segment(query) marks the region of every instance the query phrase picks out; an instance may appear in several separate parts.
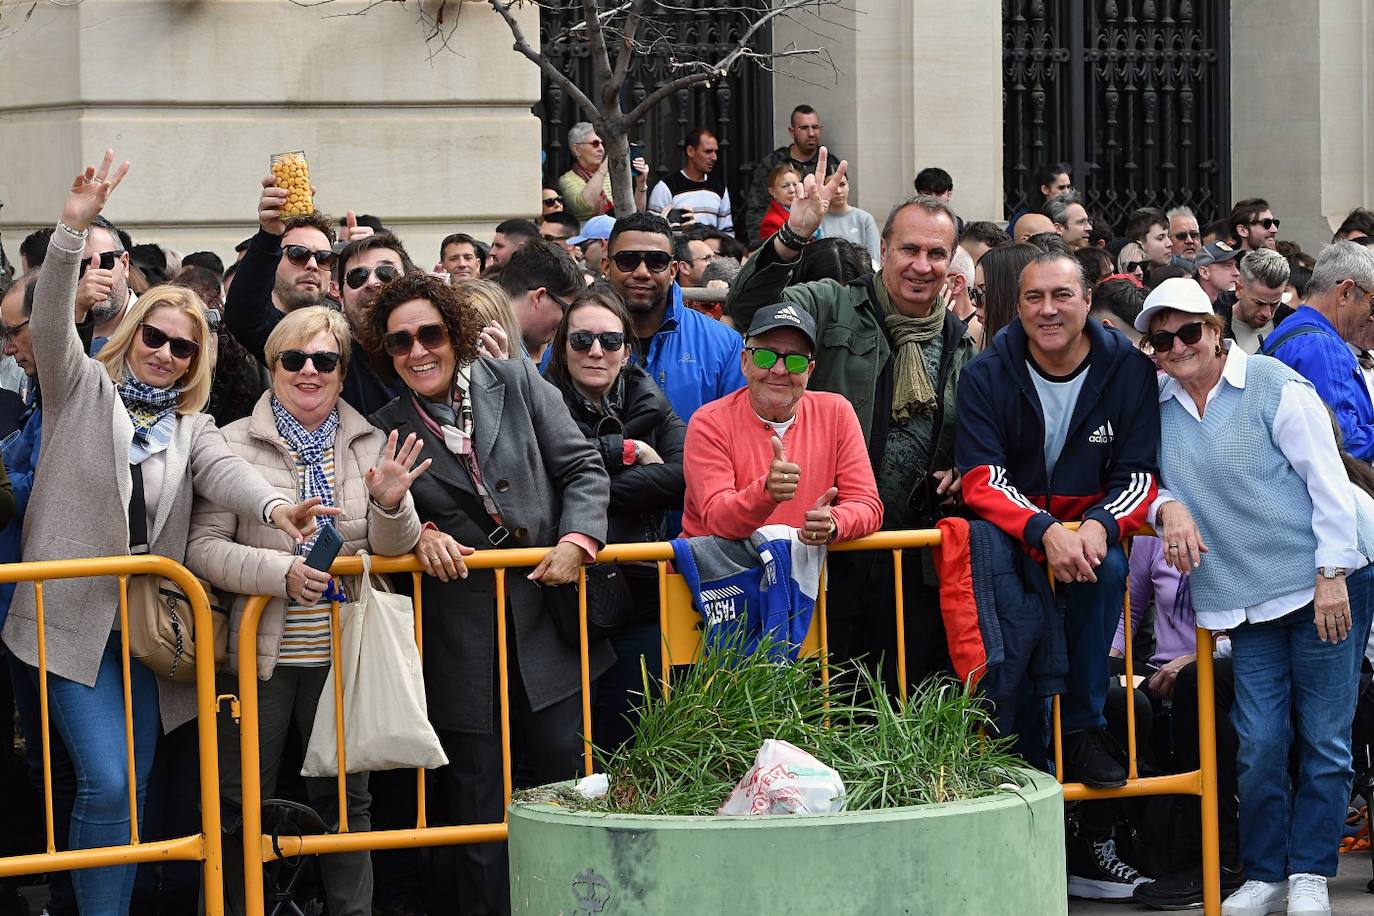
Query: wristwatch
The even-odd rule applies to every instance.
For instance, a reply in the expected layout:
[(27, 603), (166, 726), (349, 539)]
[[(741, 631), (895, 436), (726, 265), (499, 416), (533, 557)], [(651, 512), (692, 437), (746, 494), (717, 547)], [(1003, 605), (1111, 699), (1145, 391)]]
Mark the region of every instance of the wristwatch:
[(1321, 566), (1317, 571), (1320, 577), (1326, 579), (1333, 579), (1345, 577), (1347, 571), (1345, 567), (1327, 566)]

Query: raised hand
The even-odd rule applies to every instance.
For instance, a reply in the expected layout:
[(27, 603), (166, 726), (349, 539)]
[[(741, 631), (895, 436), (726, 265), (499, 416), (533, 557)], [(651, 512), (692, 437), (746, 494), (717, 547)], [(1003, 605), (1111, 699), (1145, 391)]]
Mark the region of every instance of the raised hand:
[(765, 489), (775, 503), (780, 503), (794, 498), (799, 486), (800, 466), (787, 461), (784, 445), (776, 435), (771, 438), (774, 457), (765, 481)]
[(397, 451), (398, 432), (394, 429), (389, 435), (378, 463), (366, 472), (366, 485), (373, 500), (389, 513), (398, 507), (414, 480), (428, 469), (433, 459), (426, 459), (415, 468), (415, 462), (424, 444), (412, 432)]
[(106, 149), (100, 167), (88, 166), (75, 177), (63, 208), (62, 223), (75, 232), (83, 232), (102, 211), (110, 196), (122, 181), (131, 166), (126, 160), (111, 174), (110, 170), (114, 160), (114, 150)]
[(280, 236), (285, 234), (285, 224), (281, 214), (289, 195), (286, 189), (278, 187), (275, 176), (270, 175), (263, 178), (261, 182), (263, 190), (258, 207), (259, 224), (264, 231), (270, 234)]
[(806, 511), (802, 537), (806, 543), (820, 544), (830, 542), (836, 534), (837, 526), (833, 519), (831, 508), (838, 495), (838, 489), (832, 486), (817, 500), (812, 509)]
[(818, 153), (816, 172), (805, 177), (792, 205), (787, 222), (789, 228), (804, 238), (810, 238), (818, 229), (842, 178), (847, 171), (847, 161), (842, 160), (833, 175), (825, 177), (828, 160), (828, 152), (826, 146), (821, 146)]
[(369, 226), (359, 226), (354, 210), (347, 210), (345, 217), (345, 226), (341, 241), (350, 242), (373, 235), (375, 231)]
[(314, 533), (316, 526), (316, 517), (321, 515), (336, 516), (340, 513), (339, 507), (323, 507), (321, 497), (313, 497), (293, 505), (279, 504), (271, 510), (270, 517), (274, 526), (288, 535), (299, 545)]

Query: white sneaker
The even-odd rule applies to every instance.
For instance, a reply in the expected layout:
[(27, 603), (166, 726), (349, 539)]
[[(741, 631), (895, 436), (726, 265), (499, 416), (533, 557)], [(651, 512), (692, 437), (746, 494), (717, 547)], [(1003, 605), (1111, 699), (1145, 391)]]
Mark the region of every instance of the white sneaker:
[(1290, 876), (1288, 883), (1288, 900), (1287, 913), (1291, 916), (1331, 916), (1331, 911), (1328, 894), (1326, 877), (1308, 873), (1300, 873)]
[(1255, 880), (1248, 880), (1224, 901), (1222, 908), (1222, 916), (1266, 916), (1270, 914), (1285, 912), (1289, 889), (1289, 883), (1284, 881), (1276, 882), (1266, 882)]

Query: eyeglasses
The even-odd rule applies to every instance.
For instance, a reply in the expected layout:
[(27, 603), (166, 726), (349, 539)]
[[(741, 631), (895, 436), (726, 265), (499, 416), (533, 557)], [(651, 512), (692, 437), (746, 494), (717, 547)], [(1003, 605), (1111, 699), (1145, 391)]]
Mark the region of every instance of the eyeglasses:
[(400, 269), (392, 265), (384, 263), (372, 268), (361, 266), (350, 269), (345, 275), (345, 282), (349, 288), (356, 290), (362, 288), (374, 273), (379, 283), (387, 283), (400, 277), (402, 273)]
[(1259, 225), (1266, 230), (1279, 227), (1281, 221), (1276, 218), (1265, 218), (1251, 221), (1251, 225)]
[(625, 334), (621, 332), (605, 332), (595, 333), (587, 331), (575, 331), (569, 333), (567, 337), (568, 342), (574, 351), (581, 352), (589, 351), (594, 342), (599, 342), (604, 352), (619, 352), (625, 344)]
[(427, 324), (418, 328), (414, 335), (404, 330), (393, 332), (384, 336), (383, 343), (385, 351), (393, 357), (404, 355), (412, 350), (414, 341), (418, 340), (422, 347), (428, 350), (439, 349), (449, 342), (448, 328), (441, 324)]
[(296, 349), (290, 349), (280, 352), (278, 360), (283, 368), (290, 372), (300, 372), (304, 367), (306, 360), (310, 361), (316, 371), (322, 374), (332, 374), (340, 363), (341, 355), (336, 352), (327, 351), (307, 352)]
[(1187, 230), (1173, 233), (1173, 238), (1179, 241), (1186, 241), (1190, 239), (1201, 240), (1201, 235), (1200, 231), (1192, 230)]
[(1125, 264), (1125, 273), (1130, 274), (1140, 271), (1143, 273), (1144, 269), (1149, 266), (1149, 260), (1143, 260), (1139, 261), (1132, 261)]
[(165, 344), (169, 346), (171, 354), (174, 358), (183, 360), (190, 359), (198, 353), (200, 346), (197, 342), (183, 338), (171, 337), (157, 327), (147, 324), (140, 325), (142, 342), (148, 347), (153, 350), (161, 349)]
[(599, 148), (603, 146), (603, 140), (599, 138), (596, 138), (591, 140), (585, 141), (574, 145), (587, 145), (595, 148)]
[(541, 234), (541, 239), (548, 242), (558, 245), (564, 244), (566, 240), (564, 237), (556, 235), (545, 234)]
[(1175, 338), (1181, 341), (1186, 345), (1196, 344), (1201, 338), (1204, 322), (1198, 321), (1184, 324), (1175, 331), (1159, 331), (1148, 334), (1146, 339), (1156, 353), (1166, 353), (1172, 350)]
[[(1360, 298), (1371, 308), (1371, 314), (1374, 314), (1374, 290), (1369, 290), (1365, 288), (1357, 282), (1352, 279), (1353, 286), (1363, 294)], [(5, 333), (8, 335), (8, 328)], [(26, 320), (23, 324), (27, 324)], [(22, 323), (19, 327), (23, 327)]]
[(645, 264), (651, 273), (661, 273), (668, 269), (672, 259), (670, 253), (656, 250), (623, 250), (612, 255), (611, 259), (617, 269), (623, 273), (632, 273), (637, 270), (641, 263)]
[(283, 248), (284, 255), (293, 266), (300, 267), (305, 267), (313, 256), (317, 265), (323, 269), (330, 269), (337, 259), (337, 255), (331, 250), (314, 250), (302, 245), (290, 245)]
[(969, 286), (968, 292), (971, 303), (977, 308), (982, 308), (985, 300), (985, 293), (984, 289), (974, 286)]
[(545, 207), (553, 204), (561, 204), (564, 202), (561, 195), (556, 195), (551, 197), (543, 198), (542, 202)]
[(799, 374), (805, 371), (814, 360), (813, 356), (807, 354), (791, 353), (780, 353), (771, 349), (759, 347), (745, 347), (746, 352), (750, 353), (754, 364), (758, 369), (771, 370), (781, 358), (787, 371), (791, 374)]
[(9, 326), (0, 324), (0, 337), (7, 340), (12, 339), (26, 326), (30, 323), (30, 319), (26, 319), (15, 326)]

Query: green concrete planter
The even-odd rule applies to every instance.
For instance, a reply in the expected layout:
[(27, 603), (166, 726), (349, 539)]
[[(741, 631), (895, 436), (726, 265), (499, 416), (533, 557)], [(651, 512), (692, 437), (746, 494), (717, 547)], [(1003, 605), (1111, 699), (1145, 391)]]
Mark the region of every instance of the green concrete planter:
[(512, 909), (514, 916), (593, 913), (659, 916), (666, 914), (826, 914), (922, 914), (926, 916), (1037, 916), (1067, 912), (1062, 791), (1048, 774), (1026, 770), (1027, 789), (971, 801), (819, 816), (732, 817), (666, 817), (573, 812), (553, 804), (511, 804), (509, 838)]

